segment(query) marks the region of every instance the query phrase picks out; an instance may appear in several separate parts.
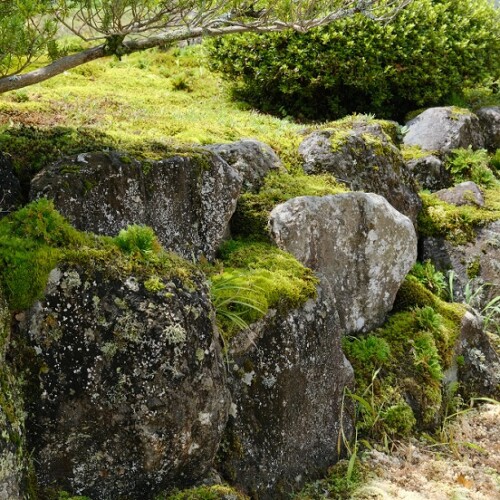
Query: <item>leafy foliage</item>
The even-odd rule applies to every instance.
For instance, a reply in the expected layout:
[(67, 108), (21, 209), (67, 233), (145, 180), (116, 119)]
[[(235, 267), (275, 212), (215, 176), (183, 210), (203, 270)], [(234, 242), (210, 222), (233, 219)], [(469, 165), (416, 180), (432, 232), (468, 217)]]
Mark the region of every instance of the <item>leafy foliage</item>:
[(211, 52), (213, 68), (221, 72), (233, 85), (234, 97), (244, 100), (261, 110), (275, 114), (318, 119), (337, 117), (350, 112), (375, 112), (378, 116), (400, 118), (411, 109), (443, 103), (454, 94), (459, 94), (465, 84), (497, 79), (500, 71), (500, 61), (496, 55), (500, 49), (500, 12), (487, 0), (458, 1), (454, 0), (414, 0), (388, 24), (377, 23), (365, 16), (351, 17), (304, 34), (290, 31), (262, 36), (251, 34), (215, 40)]
[(470, 180), (481, 186), (488, 188), (493, 187), (496, 181), (493, 171), (489, 167), (489, 157), (488, 152), (484, 149), (473, 151), (470, 146), (467, 149), (463, 148), (452, 150), (452, 154), (447, 160), (445, 166), (450, 172), (455, 182), (458, 183)]
[(153, 230), (150, 227), (138, 225), (131, 225), (125, 229), (121, 230), (114, 240), (118, 247), (126, 254), (138, 254), (144, 257), (159, 253), (161, 249), (160, 245)]

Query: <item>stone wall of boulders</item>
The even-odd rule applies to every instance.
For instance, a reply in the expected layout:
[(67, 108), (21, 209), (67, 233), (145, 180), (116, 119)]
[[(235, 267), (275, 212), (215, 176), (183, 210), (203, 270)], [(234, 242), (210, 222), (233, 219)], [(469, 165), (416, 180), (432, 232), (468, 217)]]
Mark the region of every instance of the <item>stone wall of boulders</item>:
[[(37, 387), (27, 406), (26, 434), (40, 487), (57, 487), (98, 500), (114, 498), (148, 499), (169, 488), (190, 486), (218, 471), (228, 480), (256, 498), (282, 498), (339, 459), (339, 439), (352, 434), (355, 423), (352, 410), (343, 393), (354, 386), (353, 371), (341, 348), (342, 336), (365, 334), (384, 324), (401, 285), (419, 255), (442, 269), (454, 268), (458, 284), (465, 286), (468, 274), (462, 263), (478, 258), (480, 280), (500, 285), (500, 221), (479, 229), (474, 243), (456, 246), (441, 238), (418, 238), (419, 187), (430, 189), (449, 204), (481, 203), (482, 192), (476, 185), (453, 188), (443, 160), (456, 147), (499, 148), (500, 108), (485, 108), (476, 115), (451, 108), (429, 109), (408, 123), (404, 143), (425, 151), (419, 160), (404, 160), (394, 130), (363, 119), (310, 133), (299, 148), (306, 173), (331, 173), (355, 192), (321, 197), (297, 197), (275, 207), (269, 215), (270, 240), (314, 271), (319, 279), (316, 298), (293, 310), (273, 310), (223, 345), (205, 277), (198, 270), (185, 280), (168, 280), (151, 289), (134, 273), (116, 273), (99, 261), (59, 266), (51, 273), (44, 298), (13, 318), (0, 298), (0, 376), (14, 382), (7, 358), (11, 321), (33, 363), (29, 382)], [(81, 230), (112, 236), (131, 223), (152, 226), (163, 246), (190, 260), (215, 260), (241, 193), (258, 190), (266, 173), (283, 171), (283, 164), (270, 147), (251, 139), (145, 162), (119, 152), (82, 153), (48, 166), (32, 180), (30, 198), (50, 197), (59, 211)], [(454, 364), (447, 377), (464, 383), (470, 393), (496, 393), (498, 355), (491, 347), (477, 319), (466, 317), (454, 354), (463, 364)], [(0, 431), (0, 498), (22, 498), (26, 491), (20, 441), (7, 441)], [(0, 156), (0, 173), (6, 172), (0, 191), (0, 210), (11, 211), (18, 205), (18, 185), (7, 159)], [(24, 434), (24, 416), (16, 420), (4, 411), (5, 396), (0, 399), (0, 429)], [(9, 395), (22, 407), (18, 391), (13, 389)]]

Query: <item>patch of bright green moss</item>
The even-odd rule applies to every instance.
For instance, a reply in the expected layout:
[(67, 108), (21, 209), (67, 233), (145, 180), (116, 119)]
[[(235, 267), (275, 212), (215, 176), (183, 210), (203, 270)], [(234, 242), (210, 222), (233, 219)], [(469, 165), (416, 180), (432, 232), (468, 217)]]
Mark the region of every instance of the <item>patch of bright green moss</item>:
[[(392, 437), (402, 436), (410, 432), (417, 422), (420, 428), (432, 427), (443, 408), (442, 391), (443, 371), (450, 367), (455, 343), (460, 331), (462, 318), (466, 311), (464, 306), (457, 304), (448, 304), (429, 291), (415, 276), (408, 275), (398, 293), (392, 314), (382, 326), (364, 337), (342, 339), (344, 351), (353, 366), (357, 384), (356, 394), (367, 403), (360, 409), (360, 430), (373, 439), (381, 439), (384, 435)], [(409, 400), (414, 401), (421, 412), (416, 416), (408, 404)]]
[(263, 185), (258, 194), (250, 193), (243, 194), (238, 201), (237, 209), (231, 224), (233, 234), (253, 239), (268, 240), (267, 226), (269, 215), (274, 207), (290, 199), (300, 196), (322, 196), (343, 193), (349, 191), (344, 185), (336, 181), (334, 177), (328, 174), (316, 175), (307, 175), (301, 174), (297, 175), (272, 173), (265, 178)]
[[(316, 285), (318, 281), (311, 270), (305, 267), (289, 254), (268, 243), (237, 240), (231, 240), (221, 246), (220, 255), (224, 271), (211, 277), (213, 299), (219, 324), (226, 338), (231, 338), (245, 323), (249, 324), (263, 317), (270, 308), (285, 310), (298, 307), (316, 295)], [(235, 315), (244, 321), (239, 324), (232, 315)]]
[(419, 233), (423, 236), (429, 236), (442, 237), (456, 245), (464, 244), (471, 241), (475, 238), (477, 229), (489, 223), (500, 219), (500, 190), (496, 188), (490, 189), (484, 191), (485, 202), (485, 206), (481, 208), (469, 205), (457, 206), (449, 204), (440, 200), (435, 195), (424, 193), (420, 193), (423, 205), (422, 209), (418, 217), (418, 227)]
[(434, 151), (428, 151), (422, 150), (420, 146), (416, 145), (402, 145), (400, 149), (404, 160), (407, 161), (419, 159), (424, 158), (435, 153)]
[(221, 485), (203, 486), (179, 491), (166, 495), (159, 495), (155, 500), (222, 500), (230, 498), (234, 500), (247, 500), (250, 498), (230, 486), (219, 484)]
[[(133, 273), (147, 280), (153, 275), (164, 277), (176, 276), (187, 283), (195, 267), (179, 257), (163, 251), (153, 235), (151, 240), (151, 230), (147, 231), (147, 241), (137, 240), (137, 231), (128, 239), (126, 230), (118, 239), (97, 236), (77, 231), (55, 210), (52, 202), (42, 198), (0, 220), (0, 283), (8, 303), (10, 310), (23, 310), (28, 308), (42, 296), (51, 270), (60, 262), (65, 262), (103, 268), (109, 275), (122, 276)], [(143, 253), (143, 243), (148, 245)], [(124, 241), (128, 245), (123, 251)]]

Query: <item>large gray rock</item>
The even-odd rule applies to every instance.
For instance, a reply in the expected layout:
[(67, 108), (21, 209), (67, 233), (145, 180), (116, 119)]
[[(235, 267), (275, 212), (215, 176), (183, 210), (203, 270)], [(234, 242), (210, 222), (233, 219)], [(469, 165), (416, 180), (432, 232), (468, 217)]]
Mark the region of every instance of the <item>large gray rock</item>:
[(454, 291), (456, 300), (462, 300), (464, 297), (463, 293), (466, 285), (470, 282), (475, 289), (486, 283), (490, 284), (483, 289), (484, 293), (477, 295), (478, 301), (476, 306), (480, 307), (496, 296), (500, 294), (500, 221), (497, 221), (477, 230), (475, 241), (461, 245), (454, 245), (442, 238), (431, 237), (421, 238), (422, 260), (431, 260), (438, 270), (445, 271), (453, 269), (455, 276)]
[(190, 275), (185, 283), (175, 276), (168, 280), (158, 280), (147, 288), (142, 277), (113, 272), (113, 267), (90, 260), (86, 267), (63, 265), (51, 272), (45, 298), (29, 311), (21, 328), (32, 350), (32, 382), (40, 397), (29, 407), (28, 434), (33, 450), (38, 480), (44, 486), (55, 484), (62, 489), (100, 500), (115, 498), (150, 500), (162, 490), (189, 485), (206, 474), (212, 464), (227, 418), (229, 400), (219, 342), (214, 329), (213, 313), (206, 285), (200, 275)]
[(467, 205), (483, 207), (484, 205), (484, 199), (480, 188), (473, 181), (465, 181), (453, 187), (435, 192), (434, 195), (436, 196), (444, 202), (458, 206)]
[(338, 446), (342, 430), (347, 437), (352, 436), (353, 418), (350, 402), (345, 399), (343, 412), (344, 387), (353, 387), (353, 369), (343, 354), (340, 346), (341, 330), (338, 315), (319, 287), (317, 300), (309, 300), (303, 307), (285, 314), (273, 311), (265, 318), (239, 334), (231, 343), (230, 353), (233, 364), (230, 382), (233, 404), (220, 458), (222, 471), (226, 478), (255, 498), (264, 499), (288, 498), (293, 489), (301, 486), (305, 480), (317, 477), (339, 459)]
[(18, 179), (15, 175), (12, 163), (8, 157), (1, 153), (0, 154), (0, 218), (17, 209), (21, 205), (22, 201), (21, 187)]
[(481, 320), (479, 316), (468, 311), (463, 317), (460, 334), (457, 339), (454, 349), (454, 359), (452, 365), (445, 375), (445, 381), (450, 382), (459, 381), (462, 395), (467, 398), (486, 396), (497, 398), (500, 396), (500, 357), (491, 345), (488, 337), (483, 330)]
[(407, 123), (408, 130), (403, 139), (404, 145), (416, 145), (425, 150), (434, 151), (446, 154), (450, 153), (452, 149), (470, 147), (477, 149), (484, 147), (484, 139), (478, 117), (468, 110), (452, 107), (435, 107), (426, 110)]
[(481, 125), (485, 143), (485, 147), (490, 151), (494, 151), (500, 147), (500, 106), (493, 106), (489, 107), (480, 108), (476, 113), (479, 119)]
[(351, 130), (337, 129), (329, 129), (314, 132), (304, 139), (299, 148), (299, 152), (302, 156), (304, 161), (304, 170), (308, 173), (331, 173), (339, 180), (346, 183), (352, 190), (372, 192), (385, 197), (395, 208), (408, 217), (416, 224), (416, 220), (421, 207), (421, 203), (413, 177), (405, 164), (400, 151), (391, 141), (379, 124), (354, 123)]
[(31, 199), (43, 197), (53, 199), (56, 207), (78, 229), (106, 235), (115, 235), (123, 228), (130, 224), (144, 224), (152, 227), (164, 247), (190, 259), (203, 255), (210, 260), (215, 256), (215, 252), (225, 233), (229, 220), (235, 209), (242, 181), (238, 173), (217, 155), (203, 150), (183, 155), (176, 155), (159, 161), (141, 163), (125, 155), (114, 153), (94, 153), (82, 154), (62, 160), (40, 172), (31, 183)]
[(417, 259), (417, 237), (411, 221), (395, 209), (382, 197), (375, 194), (357, 193), (348, 193), (321, 197), (298, 197), (278, 206), (271, 212), (270, 221), (271, 234), (279, 247), (289, 252), (306, 266), (314, 270), (320, 278), (325, 292), (323, 300), (330, 301), (339, 314), (341, 330), (345, 333), (368, 331), (380, 325), (391, 308), (400, 285)]
[(225, 144), (218, 144), (206, 146), (206, 148), (222, 157), (225, 161), (239, 172), (243, 179), (243, 188), (247, 191), (256, 192), (261, 187), (264, 177), (271, 171), (278, 171), (284, 167), (280, 159), (269, 145), (253, 139), (245, 139), (236, 142)]
[(443, 161), (434, 155), (429, 155), (427, 156), (406, 161), (406, 165), (419, 185), (421, 189), (426, 189), (434, 191), (446, 188), (452, 185), (452, 178), (449, 172), (445, 167)]
[(0, 288), (0, 499), (19, 500), (25, 498), (23, 486), (25, 482), (26, 467), (28, 455), (24, 447), (24, 420), (25, 416), (20, 384), (12, 372), (5, 355), (9, 345), (10, 333), (10, 314)]

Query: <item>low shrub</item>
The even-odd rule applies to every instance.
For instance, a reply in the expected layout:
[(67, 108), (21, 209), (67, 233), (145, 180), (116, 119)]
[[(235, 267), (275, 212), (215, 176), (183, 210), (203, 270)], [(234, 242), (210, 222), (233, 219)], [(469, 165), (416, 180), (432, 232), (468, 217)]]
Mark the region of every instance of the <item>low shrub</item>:
[(310, 119), (329, 119), (353, 112), (372, 112), (382, 117), (401, 118), (412, 109), (441, 104), (461, 94), (464, 86), (497, 80), (500, 70), (500, 60), (496, 55), (500, 50), (500, 11), (488, 0), (459, 1), (455, 0), (414, 0), (389, 23), (378, 23), (360, 14), (302, 34), (291, 31), (264, 35), (250, 34), (219, 38), (212, 43), (210, 51), (212, 68), (222, 73), (231, 83), (234, 96), (247, 102), (261, 110), (275, 114)]

